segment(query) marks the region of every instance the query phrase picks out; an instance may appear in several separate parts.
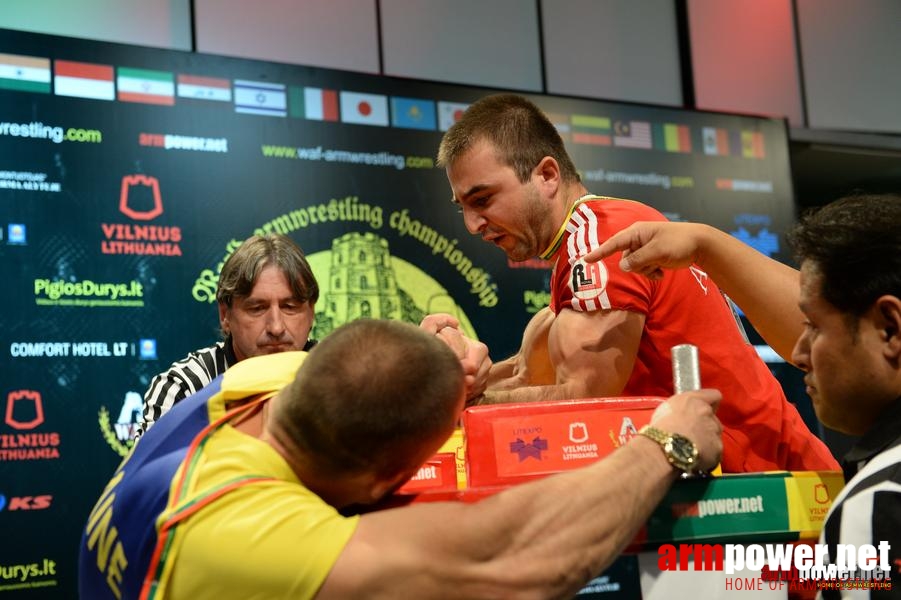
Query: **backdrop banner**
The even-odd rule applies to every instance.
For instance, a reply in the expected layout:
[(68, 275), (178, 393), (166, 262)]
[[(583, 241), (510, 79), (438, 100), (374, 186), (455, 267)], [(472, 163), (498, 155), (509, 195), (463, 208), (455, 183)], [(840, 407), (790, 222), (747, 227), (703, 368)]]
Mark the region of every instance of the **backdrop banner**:
[[(322, 338), (338, 325), (363, 316), (418, 322), (426, 313), (447, 312), (457, 317), (469, 334), (487, 343), (496, 361), (516, 352), (527, 319), (549, 301), (550, 264), (537, 259), (516, 263), (466, 231), (435, 157), (441, 136), (470, 103), (496, 90), (0, 30), (0, 262), (6, 307), (0, 315), (0, 531), (0, 597), (74, 598), (78, 540), (89, 511), (117, 464), (128, 451), (145, 390), (153, 376), (189, 352), (219, 339), (215, 287), (224, 260), (248, 235), (273, 231), (289, 235), (305, 250), (321, 286), (313, 337)], [(564, 97), (525, 94), (545, 110), (560, 131), (590, 192), (646, 202), (673, 219), (704, 221), (725, 230), (770, 255), (782, 259), (783, 233), (795, 219), (785, 121)], [(631, 596), (637, 581), (634, 565), (620, 564), (584, 594)]]

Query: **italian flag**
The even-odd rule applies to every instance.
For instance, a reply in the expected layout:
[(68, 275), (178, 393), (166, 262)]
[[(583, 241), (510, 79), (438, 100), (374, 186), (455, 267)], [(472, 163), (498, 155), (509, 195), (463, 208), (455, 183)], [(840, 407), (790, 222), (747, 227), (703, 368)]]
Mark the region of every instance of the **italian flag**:
[(118, 67), (117, 74), (118, 100), (122, 101), (166, 105), (174, 105), (174, 95), (175, 87), (173, 74), (170, 72)]
[(338, 96), (335, 90), (324, 89), (308, 87), (304, 89), (304, 112), (307, 119), (315, 120), (338, 121)]
[(56, 95), (68, 96), (113, 101), (115, 98), (113, 66), (60, 60), (54, 60), (54, 91)]
[(181, 97), (204, 100), (230, 102), (232, 98), (230, 81), (225, 79), (182, 74), (177, 75), (177, 95)]
[(46, 58), (9, 54), (0, 54), (0, 89), (4, 89), (29, 92), (50, 93), (50, 59)]
[(289, 91), (289, 102), (290, 116), (298, 118), (304, 118), (309, 120), (332, 121), (338, 121), (339, 116), (338, 97), (336, 90), (309, 87), (290, 86)]

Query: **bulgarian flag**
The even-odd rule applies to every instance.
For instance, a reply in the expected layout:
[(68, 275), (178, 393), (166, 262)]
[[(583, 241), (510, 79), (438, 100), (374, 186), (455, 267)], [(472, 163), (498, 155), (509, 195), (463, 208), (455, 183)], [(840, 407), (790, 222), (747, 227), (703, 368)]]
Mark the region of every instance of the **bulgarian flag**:
[(232, 98), (231, 87), (231, 82), (227, 79), (181, 74), (177, 75), (177, 95), (180, 97), (203, 100), (230, 102)]
[(111, 101), (115, 99), (114, 78), (113, 66), (60, 60), (54, 60), (54, 91), (56, 95), (86, 98)]
[(49, 58), (36, 57), (10, 54), (0, 54), (0, 89), (4, 89), (29, 92), (50, 93), (50, 62)]
[(123, 101), (167, 105), (174, 105), (175, 84), (173, 73), (160, 71), (118, 67), (117, 74), (118, 100)]

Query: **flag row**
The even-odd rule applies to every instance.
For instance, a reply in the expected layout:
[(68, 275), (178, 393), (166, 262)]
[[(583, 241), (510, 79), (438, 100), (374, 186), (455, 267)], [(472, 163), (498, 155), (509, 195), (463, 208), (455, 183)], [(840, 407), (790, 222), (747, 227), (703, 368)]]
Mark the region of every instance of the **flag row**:
[[(57, 95), (100, 100), (174, 105), (177, 99), (230, 103), (238, 113), (280, 117), (289, 116), (314, 120), (377, 126), (446, 131), (465, 111), (468, 104), (312, 87), (293, 86), (282, 83), (238, 79), (232, 80), (207, 76), (53, 59), (53, 70), (49, 58), (7, 54), (0, 54), (0, 88), (41, 93), (53, 93)], [(708, 127), (697, 128), (677, 123), (654, 123), (638, 120), (612, 120), (606, 116), (547, 114), (565, 140), (578, 144), (654, 150), (681, 153), (697, 151), (710, 155), (765, 158), (764, 137), (761, 132)]]
[(12, 90), (111, 101), (133, 102), (172, 106), (178, 99), (232, 103), (236, 112), (277, 117), (292, 117), (357, 124), (446, 131), (459, 117), (468, 104), (453, 102), (435, 102), (431, 100), (311, 87), (290, 86), (282, 83), (221, 78), (154, 70), (61, 60), (51, 60), (46, 58), (0, 53), (0, 89)]
[(693, 127), (687, 124), (669, 123), (655, 123), (639, 120), (617, 120), (595, 115), (547, 113), (548, 117), (565, 140), (578, 144), (601, 146), (611, 146), (682, 153), (702, 152), (707, 155), (763, 159), (766, 155), (763, 133), (755, 130), (743, 130), (714, 127)]

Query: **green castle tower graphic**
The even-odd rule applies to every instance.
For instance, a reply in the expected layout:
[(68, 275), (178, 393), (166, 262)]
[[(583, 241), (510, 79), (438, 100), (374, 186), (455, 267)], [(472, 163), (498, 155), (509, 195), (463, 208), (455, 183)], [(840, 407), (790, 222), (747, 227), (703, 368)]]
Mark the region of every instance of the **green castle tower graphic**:
[(415, 266), (391, 254), (387, 240), (371, 232), (359, 233), (353, 232), (334, 239), (330, 250), (306, 256), (320, 284), (320, 298), (317, 304), (312, 336), (320, 340), (338, 326), (359, 318), (396, 319), (418, 324), (426, 314), (440, 312), (451, 314), (459, 320), (462, 328), (470, 337), (477, 338), (467, 316), (443, 287)]
[(325, 318), (342, 323), (361, 318), (380, 318), (401, 319), (401, 300), (394, 271), (390, 263), (390, 254), (387, 241), (371, 233), (348, 233), (332, 241), (331, 264), (328, 274), (329, 290), (325, 298)]

